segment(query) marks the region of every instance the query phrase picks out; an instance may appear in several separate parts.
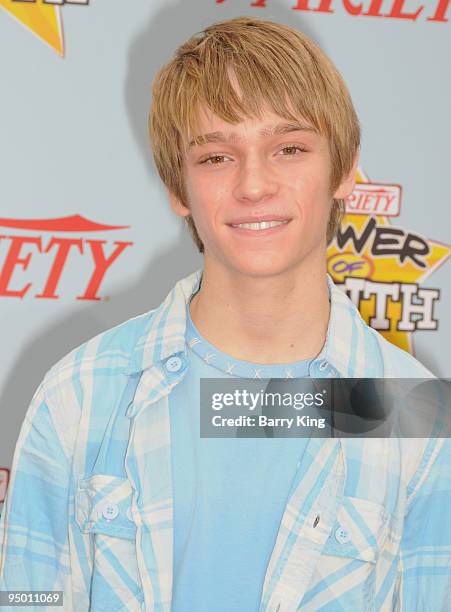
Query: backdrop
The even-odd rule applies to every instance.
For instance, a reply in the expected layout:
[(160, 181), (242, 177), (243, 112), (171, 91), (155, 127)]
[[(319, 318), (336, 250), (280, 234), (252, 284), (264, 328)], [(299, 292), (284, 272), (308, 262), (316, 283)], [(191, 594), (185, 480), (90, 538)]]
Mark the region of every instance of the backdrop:
[(362, 126), (363, 142), (357, 189), (347, 203), (348, 213), (339, 236), (329, 247), (328, 271), (357, 304), (366, 320), (394, 343), (411, 352), (438, 376), (451, 376), (451, 297), (449, 256), (451, 251), (450, 199), (448, 191), (451, 91), (449, 60), (451, 56), (451, 0), (192, 0), (188, 2), (164, 0), (46, 0), (0, 0), (1, 97), (0, 102), (0, 333), (0, 507), (5, 494), (13, 452), (21, 424), (34, 391), (47, 370), (68, 351), (99, 332), (157, 306), (176, 281), (203, 263), (181, 221), (170, 213), (167, 198), (154, 169), (146, 131), (152, 77), (183, 40), (213, 21), (241, 15), (258, 16), (289, 24), (306, 32), (330, 55), (349, 85)]

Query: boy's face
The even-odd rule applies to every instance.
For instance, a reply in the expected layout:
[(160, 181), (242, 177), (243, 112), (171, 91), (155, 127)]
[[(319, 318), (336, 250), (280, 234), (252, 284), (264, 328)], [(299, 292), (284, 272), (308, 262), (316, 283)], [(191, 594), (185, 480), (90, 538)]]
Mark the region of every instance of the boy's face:
[(180, 216), (191, 214), (204, 247), (204, 256), (212, 264), (252, 277), (274, 276), (312, 261), (324, 265), (326, 254), (326, 231), (333, 197), (344, 198), (351, 193), (354, 186), (355, 169), (333, 195), (330, 191), (331, 166), (327, 140), (305, 124), (295, 124), (267, 110), (260, 119), (248, 119), (237, 125), (229, 124), (203, 107), (198, 136), (204, 136), (207, 141), (203, 144), (191, 144), (186, 155), (184, 176), (188, 207), (183, 206), (174, 196), (170, 195), (172, 208)]

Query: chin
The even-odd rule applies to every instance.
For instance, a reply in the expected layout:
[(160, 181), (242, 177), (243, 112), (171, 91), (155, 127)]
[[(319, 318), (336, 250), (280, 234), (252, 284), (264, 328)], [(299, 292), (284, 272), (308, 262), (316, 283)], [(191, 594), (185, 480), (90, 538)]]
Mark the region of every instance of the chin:
[(282, 261), (280, 257), (270, 257), (272, 256), (262, 254), (261, 256), (255, 256), (251, 258), (247, 256), (242, 258), (238, 261), (231, 262), (231, 267), (237, 272), (244, 276), (248, 276), (254, 278), (267, 278), (276, 276), (284, 273), (293, 268), (293, 262)]

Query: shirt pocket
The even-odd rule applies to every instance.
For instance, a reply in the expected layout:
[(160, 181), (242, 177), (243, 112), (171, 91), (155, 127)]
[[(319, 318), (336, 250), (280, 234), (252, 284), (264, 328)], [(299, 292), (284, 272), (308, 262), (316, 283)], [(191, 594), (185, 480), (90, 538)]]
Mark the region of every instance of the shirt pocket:
[(375, 610), (375, 585), (379, 558), (384, 547), (388, 532), (388, 514), (382, 505), (360, 498), (345, 496), (339, 508), (335, 522), (323, 549), (312, 577), (312, 582), (303, 600), (301, 610), (316, 612), (335, 603), (341, 609), (368, 612)]
[(90, 536), (92, 570), (90, 597), (90, 612), (112, 612), (141, 610), (143, 596), (136, 556), (136, 527), (131, 513), (132, 489), (128, 479), (105, 474), (97, 474), (78, 482), (75, 504), (75, 519), (81, 531)]

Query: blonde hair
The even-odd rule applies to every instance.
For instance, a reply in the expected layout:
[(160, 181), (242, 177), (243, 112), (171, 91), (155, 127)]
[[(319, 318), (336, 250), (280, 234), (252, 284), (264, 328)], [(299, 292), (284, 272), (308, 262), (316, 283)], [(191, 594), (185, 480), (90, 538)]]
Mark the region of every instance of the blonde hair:
[[(152, 104), (149, 115), (149, 133), (157, 170), (166, 187), (187, 207), (183, 175), (186, 142), (196, 133), (200, 104), (204, 104), (219, 117), (234, 125), (245, 118), (260, 117), (263, 107), (267, 105), (274, 113), (289, 120), (303, 119), (328, 139), (331, 162), (331, 180), (330, 191), (332, 195), (351, 170), (360, 142), (360, 131), (358, 119), (345, 83), (336, 68), (322, 50), (304, 34), (288, 26), (262, 19), (240, 17), (212, 24), (191, 38), (177, 49), (172, 60), (157, 73), (152, 86)], [(327, 243), (336, 233), (345, 211), (344, 200), (333, 199), (327, 230)], [(186, 220), (199, 251), (203, 253), (203, 245), (190, 214)], [(239, 98), (230, 79), (230, 70), (236, 79), (241, 93)]]

